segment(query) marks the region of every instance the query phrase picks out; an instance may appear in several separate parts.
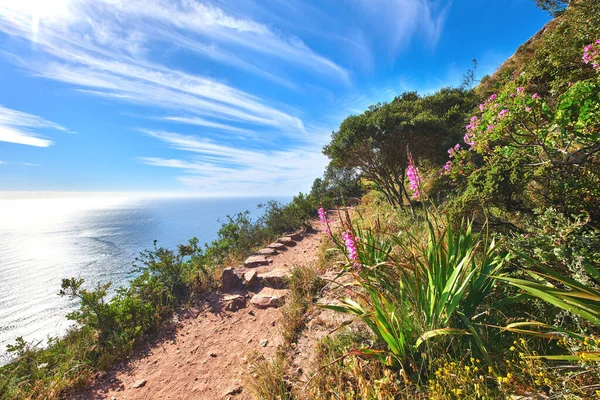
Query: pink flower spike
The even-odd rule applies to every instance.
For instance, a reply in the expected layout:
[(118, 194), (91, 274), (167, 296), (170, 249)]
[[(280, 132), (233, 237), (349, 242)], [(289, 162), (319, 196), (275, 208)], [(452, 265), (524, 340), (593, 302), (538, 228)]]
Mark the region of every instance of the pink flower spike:
[(479, 104), (479, 108), (482, 113), (484, 110), (485, 105), (483, 104)]
[(517, 87), (517, 93), (521, 93), (525, 90), (524, 89), (523, 87)]
[(504, 109), (500, 111), (498, 115), (501, 118), (505, 117), (509, 112), (507, 109)]
[(540, 97), (538, 93), (536, 93), (532, 95), (532, 99), (538, 99)]
[(416, 168), (413, 161), (412, 156), (409, 156), (409, 161), (407, 169), (406, 174), (409, 180), (409, 185), (410, 189), (413, 193), (413, 198), (416, 199), (420, 196), (420, 184), (422, 180), (418, 172), (418, 168)]
[(495, 100), (497, 98), (497, 94), (492, 94), (489, 99), (491, 101)]
[[(356, 241), (351, 231), (347, 231), (342, 233), (342, 237), (343, 237), (348, 254), (348, 258), (353, 261), (357, 261), (359, 259), (356, 245)], [(355, 265), (356, 267), (356, 262)]]
[(330, 222), (327, 218), (325, 210), (322, 207), (318, 209), (319, 219), (320, 217), (320, 222), (325, 226), (325, 230), (328, 236), (330, 237), (332, 236), (329, 225), (331, 223)]

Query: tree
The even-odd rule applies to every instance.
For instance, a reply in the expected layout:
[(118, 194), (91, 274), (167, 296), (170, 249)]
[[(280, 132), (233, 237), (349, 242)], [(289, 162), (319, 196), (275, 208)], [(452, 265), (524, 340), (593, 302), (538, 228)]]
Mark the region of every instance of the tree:
[(324, 148), (324, 154), (330, 157), (332, 168), (356, 168), (368, 180), (384, 193), (388, 201), (393, 205), (400, 206), (412, 200), (405, 187), (405, 175), (409, 151), (417, 163), (426, 163), (441, 164), (445, 158), (447, 147), (461, 136), (467, 114), (474, 108), (477, 99), (470, 90), (448, 88), (427, 96), (420, 96), (415, 92), (407, 92), (397, 97), (391, 103), (380, 103), (371, 107), (362, 114), (350, 116), (343, 121), (338, 131), (333, 133), (331, 143)]
[(549, 12), (551, 15), (556, 16), (560, 15), (568, 7), (571, 0), (536, 0), (537, 6), (542, 9)]
[(360, 176), (356, 168), (339, 168), (329, 163), (326, 169), (323, 178), (317, 178), (313, 183), (310, 194), (314, 198), (323, 206), (327, 206), (345, 204), (351, 198), (361, 196), (363, 189), (360, 180)]

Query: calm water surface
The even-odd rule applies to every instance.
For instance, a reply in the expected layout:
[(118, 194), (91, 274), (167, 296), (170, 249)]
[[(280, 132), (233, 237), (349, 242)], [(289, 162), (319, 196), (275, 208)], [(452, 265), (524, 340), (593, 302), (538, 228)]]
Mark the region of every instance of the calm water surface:
[[(155, 238), (161, 246), (172, 248), (194, 236), (202, 243), (212, 241), (226, 215), (249, 209), (256, 218), (261, 212), (256, 205), (268, 199), (151, 199), (97, 198), (0, 200), (0, 364), (6, 361), (6, 346), (20, 336), (29, 341), (44, 341), (49, 336), (61, 335), (70, 324), (64, 317), (74, 306), (72, 302), (57, 295), (62, 278), (80, 277), (91, 283), (112, 281), (114, 287), (123, 286), (133, 277), (131, 263), (142, 250), (152, 247)], [(290, 199), (276, 199), (283, 202)]]

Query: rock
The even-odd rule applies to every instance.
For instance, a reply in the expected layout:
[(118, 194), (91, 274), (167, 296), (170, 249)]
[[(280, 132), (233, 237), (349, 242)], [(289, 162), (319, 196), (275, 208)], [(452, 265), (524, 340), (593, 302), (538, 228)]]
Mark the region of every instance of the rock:
[(257, 275), (256, 271), (252, 270), (244, 273), (243, 277), (246, 284), (246, 285), (251, 286), (252, 286), (258, 282)]
[(255, 252), (255, 254), (267, 256), (273, 256), (278, 254), (277, 250), (272, 248), (268, 248), (268, 247), (259, 250)]
[(145, 386), (147, 381), (144, 379), (143, 379), (136, 381), (132, 386), (132, 388), (140, 388), (144, 386)]
[(268, 343), (268, 340), (266, 339), (262, 339), (259, 343), (260, 346), (262, 347), (266, 347)]
[(287, 286), (287, 281), (290, 275), (290, 274), (287, 270), (279, 269), (274, 270), (258, 274), (258, 279), (266, 286), (274, 288), (281, 288)]
[(277, 240), (277, 242), (285, 245), (286, 246), (291, 247), (296, 246), (296, 243), (291, 237), (287, 236), (285, 237), (281, 237), (281, 238)]
[(260, 266), (267, 265), (269, 264), (269, 260), (267, 260), (265, 256), (250, 256), (245, 260), (244, 265), (245, 267), (250, 268), (255, 268)]
[(224, 396), (235, 395), (241, 393), (242, 393), (243, 389), (241, 385), (237, 385), (233, 387), (228, 389)]
[(213, 352), (212, 352), (208, 354), (210, 355), (209, 356), (214, 358), (217, 357), (217, 354)]
[(225, 310), (230, 311), (236, 311), (238, 310), (246, 307), (246, 299), (244, 296), (240, 295), (228, 295), (223, 297), (223, 302)]
[(285, 244), (284, 244), (276, 242), (270, 244), (266, 247), (269, 248), (274, 249), (279, 251), (283, 251), (287, 250), (287, 248)]
[(281, 305), (285, 302), (285, 295), (265, 294), (258, 294), (254, 296), (250, 300), (253, 305), (259, 308), (279, 307)]
[(221, 289), (224, 291), (229, 291), (233, 289), (239, 289), (243, 288), (243, 283), (232, 267), (228, 267), (223, 270), (221, 278)]
[(289, 236), (291, 239), (297, 242), (302, 240), (303, 238), (303, 234), (301, 232), (297, 232), (290, 235)]

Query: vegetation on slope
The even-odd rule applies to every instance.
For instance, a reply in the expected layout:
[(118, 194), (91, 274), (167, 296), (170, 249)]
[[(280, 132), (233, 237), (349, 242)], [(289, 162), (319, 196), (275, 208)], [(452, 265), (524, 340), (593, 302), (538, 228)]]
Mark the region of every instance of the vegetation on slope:
[[(429, 96), (406, 92), (389, 103), (376, 105), (344, 121), (323, 151), (332, 160), (323, 178), (315, 181), (310, 195), (299, 195), (287, 206), (269, 202), (264, 217), (253, 223), (245, 213), (229, 218), (220, 231), (218, 240), (203, 248), (194, 240), (175, 251), (160, 248), (144, 253), (137, 262), (140, 276), (109, 301), (106, 297), (107, 285), (87, 290), (79, 280), (65, 279), (62, 295), (80, 298), (81, 308), (69, 315), (79, 326), (44, 349), (33, 348), (21, 340), (10, 348), (17, 360), (0, 369), (0, 396), (11, 398), (54, 398), (79, 385), (85, 384), (94, 372), (104, 369), (155, 333), (166, 319), (182, 305), (197, 300), (214, 285), (215, 271), (277, 234), (303, 224), (319, 205), (329, 207), (371, 190), (359, 211), (346, 214), (341, 236), (331, 235), (331, 247), (346, 258), (344, 272), (354, 278), (347, 288), (348, 297), (328, 308), (356, 316), (368, 329), (348, 331), (327, 338), (317, 347), (322, 364), (302, 396), (317, 399), (391, 399), (402, 398), (465, 399), (506, 398), (539, 394), (551, 398), (587, 399), (600, 395), (600, 275), (600, 232), (600, 13), (600, 3), (594, 0), (537, 0), (538, 4), (558, 17), (523, 47), (494, 75), (483, 79), (478, 88), (443, 89)], [(258, 382), (256, 394), (266, 399), (299, 397), (285, 382), (285, 360), (279, 357), (275, 363), (258, 363), (258, 371), (275, 371), (274, 379)], [(298, 286), (296, 299), (286, 310), (292, 321), (286, 339), (293, 342), (302, 328), (302, 314), (316, 292)]]
[[(346, 255), (345, 273), (354, 278), (347, 288), (348, 296), (327, 308), (356, 316), (369, 330), (366, 339), (364, 331), (349, 331), (324, 340), (318, 350), (324, 360), (308, 392), (315, 398), (374, 399), (419, 398), (444, 399), (481, 399), (539, 395), (545, 398), (589, 399), (600, 396), (600, 257), (600, 71), (600, 2), (589, 0), (567, 2), (539, 0), (538, 4), (558, 17), (516, 53), (494, 76), (485, 78), (476, 89), (445, 89), (429, 97), (407, 92), (388, 104), (379, 104), (344, 121), (324, 150), (333, 165), (359, 169), (362, 180), (385, 199), (360, 208), (360, 213), (347, 213), (342, 234), (331, 236), (332, 249)], [(423, 106), (433, 100), (443, 100), (435, 111)]]

